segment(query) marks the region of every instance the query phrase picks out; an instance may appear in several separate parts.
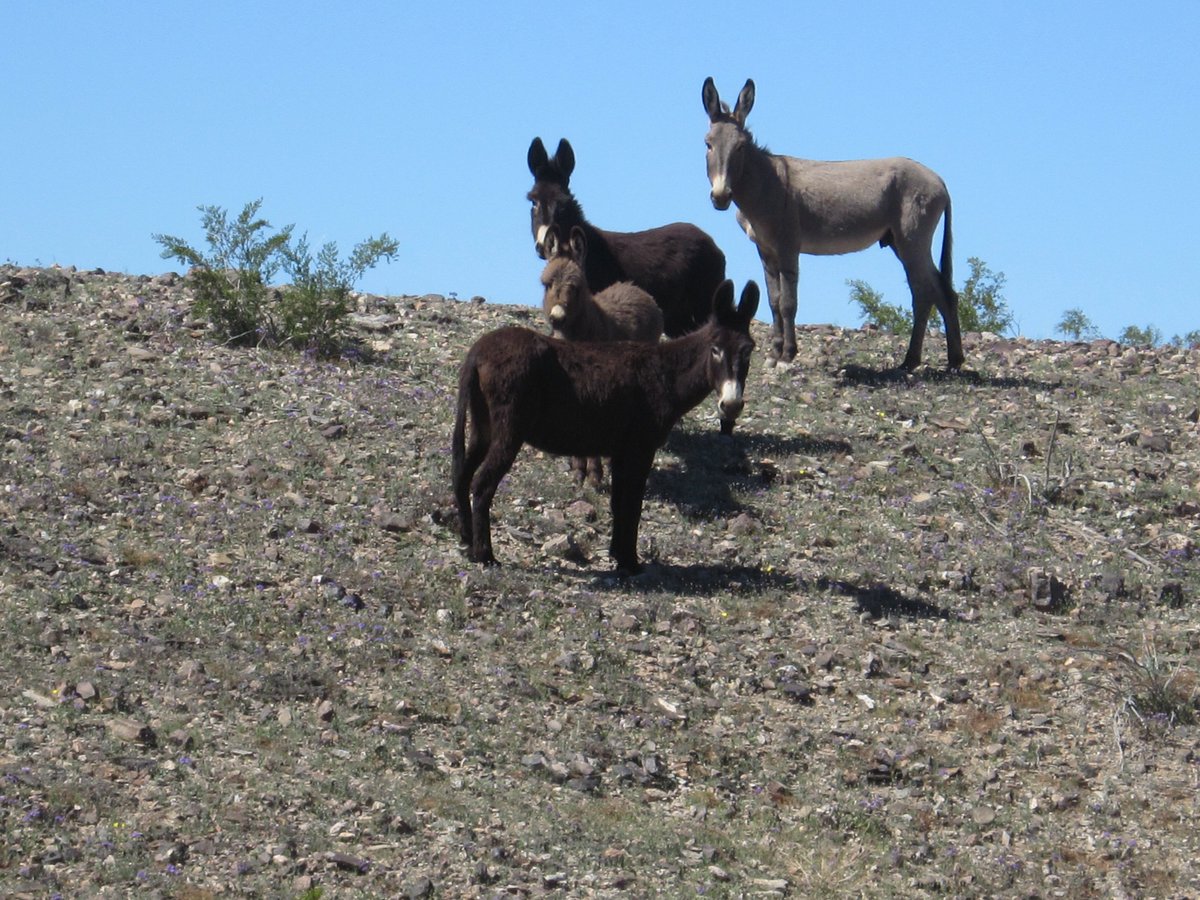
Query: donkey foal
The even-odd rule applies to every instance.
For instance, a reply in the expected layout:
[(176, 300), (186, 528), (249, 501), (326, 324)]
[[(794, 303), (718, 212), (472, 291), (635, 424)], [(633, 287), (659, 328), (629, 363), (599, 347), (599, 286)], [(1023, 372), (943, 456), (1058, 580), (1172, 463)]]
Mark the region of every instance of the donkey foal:
[[(663, 315), (652, 296), (631, 282), (618, 282), (593, 295), (587, 283), (583, 268), (587, 247), (585, 233), (577, 226), (571, 229), (569, 242), (562, 240), (557, 228), (552, 226), (546, 234), (545, 245), (548, 261), (541, 278), (544, 289), (543, 309), (554, 336), (569, 340), (595, 342), (630, 340), (653, 343), (659, 340), (663, 332)], [(603, 479), (602, 458), (572, 457), (571, 468), (580, 483), (586, 478), (598, 489)]]

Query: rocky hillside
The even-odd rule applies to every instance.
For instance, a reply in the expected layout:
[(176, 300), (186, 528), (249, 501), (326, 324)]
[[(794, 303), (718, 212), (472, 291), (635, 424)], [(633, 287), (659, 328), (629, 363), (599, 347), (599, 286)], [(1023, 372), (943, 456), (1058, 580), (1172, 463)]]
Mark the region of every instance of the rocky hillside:
[[(1200, 511), (1200, 352), (967, 336), (968, 372), (895, 374), (906, 338), (823, 327), (802, 328), (796, 363), (771, 369), (757, 356), (735, 436), (722, 439), (710, 403), (686, 417), (659, 455), (648, 490), (640, 545), (647, 573), (622, 581), (610, 572), (607, 497), (570, 481), (565, 461), (524, 450), (495, 501), (496, 570), (466, 564), (452, 523), (448, 450), (457, 365), (474, 337), (504, 323), (539, 325), (537, 310), (433, 297), (358, 297), (355, 352), (340, 362), (220, 346), (191, 312), (186, 278), (0, 267), (0, 822), (0, 892), (7, 896), (316, 897), (976, 896), (1173, 897), (1200, 894), (1200, 734), (1196, 726), (1200, 598), (1196, 545)], [(939, 365), (945, 346), (931, 337), (926, 359)]]

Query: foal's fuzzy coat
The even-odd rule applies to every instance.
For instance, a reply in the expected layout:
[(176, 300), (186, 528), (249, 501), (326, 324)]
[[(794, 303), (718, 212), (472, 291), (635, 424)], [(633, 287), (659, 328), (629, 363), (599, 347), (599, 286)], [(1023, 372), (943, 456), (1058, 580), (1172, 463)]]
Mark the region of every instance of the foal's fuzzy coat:
[[(563, 240), (557, 228), (551, 228), (546, 235), (545, 244), (548, 262), (541, 276), (544, 292), (543, 309), (554, 336), (568, 340), (595, 342), (629, 340), (655, 343), (663, 334), (663, 315), (652, 296), (631, 282), (619, 282), (595, 294), (589, 289), (583, 268), (587, 250), (586, 238), (582, 228), (571, 228), (570, 241)], [(589, 479), (599, 489), (603, 479), (602, 458), (573, 457), (571, 467), (579, 482)]]
[(735, 310), (732, 284), (727, 280), (716, 291), (712, 317), (704, 327), (682, 338), (654, 344), (627, 342), (596, 344), (563, 341), (514, 325), (485, 334), (470, 348), (460, 372), (458, 402), (452, 441), (453, 482), (462, 538), (473, 561), (494, 565), (489, 512), (496, 490), (524, 443), (556, 455), (607, 456), (612, 459), (611, 505), (613, 525), (610, 553), (621, 571), (638, 571), (637, 536), (645, 487), (655, 454), (677, 421), (715, 389), (722, 417), (735, 417), (742, 405), (742, 392), (754, 343), (748, 329), (759, 301), (758, 285), (749, 281)]
[(663, 333), (663, 315), (651, 295), (631, 282), (618, 282), (594, 294), (588, 285), (584, 271), (587, 249), (586, 238), (582, 229), (577, 226), (571, 230), (569, 242), (561, 240), (556, 228), (550, 231), (546, 239), (547, 264), (541, 276), (544, 293), (543, 310), (555, 336), (570, 340), (597, 342), (623, 340), (657, 342)]

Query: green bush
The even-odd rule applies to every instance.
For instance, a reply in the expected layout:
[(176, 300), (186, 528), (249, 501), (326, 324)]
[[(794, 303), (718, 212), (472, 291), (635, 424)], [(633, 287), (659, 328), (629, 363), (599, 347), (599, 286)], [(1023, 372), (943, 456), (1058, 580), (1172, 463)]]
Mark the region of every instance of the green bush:
[(1176, 346), (1194, 349), (1200, 348), (1200, 330), (1192, 330), (1181, 336), (1177, 335), (1173, 337), (1171, 343)]
[(1151, 324), (1143, 328), (1132, 325), (1125, 327), (1118, 337), (1118, 342), (1142, 348), (1153, 348), (1162, 342), (1162, 332)]
[(173, 258), (189, 266), (196, 296), (195, 310), (209, 320), (219, 334), (231, 343), (254, 345), (264, 339), (268, 296), (267, 284), (279, 269), (294, 227), (289, 225), (274, 235), (269, 235), (270, 223), (257, 217), (262, 200), (247, 203), (234, 222), (229, 221), (225, 210), (215, 206), (199, 206), (209, 254), (202, 254), (182, 238), (165, 234), (153, 234), (153, 239), (161, 245), (163, 258)]
[[(335, 242), (325, 243), (314, 259), (305, 236), (292, 244), (293, 224), (271, 234), (271, 224), (258, 216), (261, 199), (247, 203), (231, 223), (225, 210), (215, 206), (199, 206), (209, 252), (203, 253), (181, 238), (165, 234), (151, 235), (162, 247), (162, 258), (173, 258), (190, 266), (197, 312), (206, 317), (220, 337), (232, 344), (289, 346), (326, 356), (335, 355), (342, 347), (353, 285), (382, 259), (391, 259), (399, 245), (385, 233), (357, 244), (349, 260), (340, 260)], [(270, 281), (281, 268), (293, 282), (280, 288), (269, 288)]]
[(865, 281), (853, 279), (846, 282), (851, 289), (851, 301), (859, 306), (863, 320), (874, 325), (884, 332), (893, 334), (908, 333), (912, 327), (912, 315), (910, 311), (884, 302), (882, 294), (874, 289)]
[[(961, 331), (985, 331), (1001, 333), (1013, 327), (1013, 317), (1001, 292), (1006, 280), (1004, 273), (992, 272), (980, 258), (971, 256), (968, 261), (972, 271), (959, 294), (958, 311)], [(850, 301), (858, 305), (864, 321), (872, 324), (889, 333), (902, 333), (912, 329), (912, 313), (902, 307), (886, 303), (880, 293), (861, 280), (850, 280), (851, 295)], [(939, 315), (930, 314), (927, 329), (934, 332), (942, 331), (943, 324)]]
[(1085, 340), (1091, 340), (1099, 337), (1099, 331), (1086, 314), (1080, 308), (1073, 308), (1065, 311), (1062, 318), (1056, 327), (1057, 331), (1066, 337), (1076, 341)]

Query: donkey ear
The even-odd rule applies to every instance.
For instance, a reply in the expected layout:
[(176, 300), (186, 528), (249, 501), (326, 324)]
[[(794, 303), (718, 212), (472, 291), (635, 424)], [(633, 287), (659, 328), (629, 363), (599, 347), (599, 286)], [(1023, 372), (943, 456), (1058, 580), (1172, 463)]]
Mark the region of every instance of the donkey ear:
[(558, 255), (559, 249), (559, 239), (558, 228), (551, 226), (546, 229), (546, 232), (543, 241), (543, 246), (546, 260), (551, 260)]
[(582, 265), (586, 256), (587, 248), (587, 243), (586, 236), (581, 227), (576, 225), (572, 227), (570, 234), (570, 249), (575, 261)]
[(734, 285), (731, 280), (725, 279), (718, 287), (714, 293), (712, 311), (713, 316), (720, 322), (725, 322), (733, 312)]
[(711, 76), (705, 79), (702, 90), (702, 99), (705, 110), (709, 117), (711, 122), (715, 122), (722, 113), (722, 109), (718, 91), (715, 85), (713, 78)]
[(755, 86), (752, 79), (747, 79), (746, 83), (740, 93), (737, 102), (733, 111), (732, 116), (739, 124), (744, 126), (746, 119), (753, 106), (755, 99)]
[(539, 136), (535, 137), (530, 145), (528, 153), (527, 160), (530, 171), (536, 178), (541, 170), (549, 161), (546, 149)]
[(566, 139), (562, 138), (559, 143), (554, 157), (554, 161), (562, 175), (564, 182), (569, 178), (575, 167), (575, 158), (572, 147)]
[(753, 318), (758, 308), (760, 297), (760, 289), (755, 281), (749, 280), (744, 288), (737, 309), (738, 317), (748, 325)]

